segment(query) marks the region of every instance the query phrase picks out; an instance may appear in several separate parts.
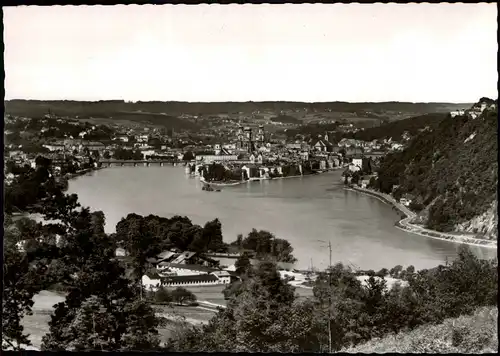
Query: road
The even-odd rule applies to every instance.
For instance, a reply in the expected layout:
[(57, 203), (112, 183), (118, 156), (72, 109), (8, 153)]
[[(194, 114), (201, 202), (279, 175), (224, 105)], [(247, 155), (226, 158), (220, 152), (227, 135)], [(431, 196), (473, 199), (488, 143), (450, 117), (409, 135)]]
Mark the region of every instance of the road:
[(416, 224), (412, 224), (411, 222), (417, 215), (402, 204), (396, 201), (392, 196), (369, 189), (359, 188), (351, 188), (354, 190), (383, 198), (393, 205), (404, 214), (407, 216), (398, 222), (398, 223), (403, 230), (419, 235), (434, 238), (472, 245), (482, 246), (492, 248), (497, 248), (497, 241), (486, 240), (477, 238), (475, 235), (462, 233), (446, 233), (428, 229)]

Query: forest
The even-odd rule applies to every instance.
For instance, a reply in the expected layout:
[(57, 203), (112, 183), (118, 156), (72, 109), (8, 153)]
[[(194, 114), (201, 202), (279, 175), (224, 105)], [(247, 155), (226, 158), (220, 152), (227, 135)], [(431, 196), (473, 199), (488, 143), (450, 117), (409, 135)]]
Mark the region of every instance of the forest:
[(485, 212), (493, 201), (497, 199), (498, 169), (498, 145), (497, 136), (498, 124), (497, 109), (487, 109), (476, 120), (466, 116), (446, 117), (435, 128), (421, 132), (413, 139), (405, 150), (387, 155), (382, 161), (378, 173), (378, 179), (374, 180), (372, 186), (385, 193), (392, 193), (397, 199), (406, 193), (412, 198), (412, 210), (421, 211), (428, 206), (427, 226), (438, 231), (452, 231), (455, 225), (469, 220)]

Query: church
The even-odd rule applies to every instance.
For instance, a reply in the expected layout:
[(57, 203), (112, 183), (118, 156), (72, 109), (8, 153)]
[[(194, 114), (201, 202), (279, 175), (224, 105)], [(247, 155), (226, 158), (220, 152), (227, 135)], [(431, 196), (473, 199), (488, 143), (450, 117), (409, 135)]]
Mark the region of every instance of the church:
[(237, 133), (237, 141), (236, 146), (237, 150), (243, 153), (251, 154), (258, 150), (261, 147), (265, 146), (265, 141), (264, 126), (260, 124), (256, 133), (252, 132), (252, 128), (240, 126)]

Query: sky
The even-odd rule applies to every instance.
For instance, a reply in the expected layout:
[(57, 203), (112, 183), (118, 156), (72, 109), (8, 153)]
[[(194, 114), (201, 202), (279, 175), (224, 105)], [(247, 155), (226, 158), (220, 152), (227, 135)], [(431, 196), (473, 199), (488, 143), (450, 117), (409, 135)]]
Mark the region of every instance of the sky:
[(42, 6), (4, 7), (4, 33), (5, 99), (169, 101), (330, 101), (369, 102), (392, 101), (427, 102), (475, 102), (482, 96), (497, 98), (497, 8), (495, 3), (482, 4), (344, 4), (216, 5)]

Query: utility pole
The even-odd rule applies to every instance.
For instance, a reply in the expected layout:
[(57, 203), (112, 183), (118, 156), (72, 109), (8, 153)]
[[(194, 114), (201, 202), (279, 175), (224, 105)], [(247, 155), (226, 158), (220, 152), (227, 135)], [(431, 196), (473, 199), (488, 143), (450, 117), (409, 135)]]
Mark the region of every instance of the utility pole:
[[(332, 333), (331, 320), (332, 298), (331, 288), (332, 280), (332, 250), (331, 241), (329, 241), (328, 244), (329, 254), (328, 277), (328, 341), (329, 339), (328, 345), (328, 352), (332, 354)], [(320, 242), (327, 243), (326, 242), (322, 240), (318, 240), (316, 241)], [(312, 264), (312, 259), (311, 262)]]

